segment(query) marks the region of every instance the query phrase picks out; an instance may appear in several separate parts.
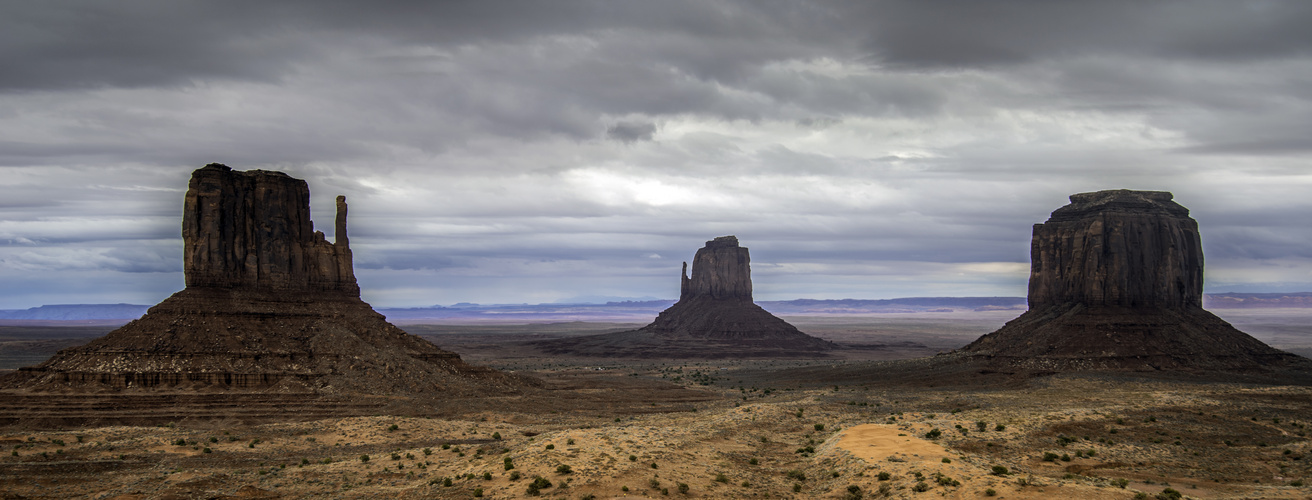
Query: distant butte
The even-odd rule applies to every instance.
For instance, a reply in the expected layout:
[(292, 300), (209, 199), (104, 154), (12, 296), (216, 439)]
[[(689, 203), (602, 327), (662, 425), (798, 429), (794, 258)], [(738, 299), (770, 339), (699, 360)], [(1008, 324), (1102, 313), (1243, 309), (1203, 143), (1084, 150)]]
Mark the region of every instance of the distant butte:
[(984, 362), (1001, 371), (1129, 370), (1134, 371), (1181, 370), (1255, 371), (1288, 363), (1306, 363), (1306, 359), (1269, 347), (1202, 308), (1203, 256), (1197, 223), (1169, 192), (1109, 190), (1071, 195), (1071, 203), (1054, 211), (1047, 222), (1034, 225), (1031, 249), (1032, 261), (1028, 296), (1029, 310), (997, 331), (987, 334), (955, 353), (974, 362)]
[(740, 246), (736, 236), (722, 236), (707, 242), (694, 256), (691, 278), (688, 274), (688, 264), (684, 262), (679, 301), (658, 315), (654, 322), (638, 330), (540, 342), (535, 345), (548, 353), (586, 356), (666, 358), (812, 357), (823, 356), (824, 352), (839, 348), (836, 344), (804, 334), (792, 325), (766, 311), (753, 302), (749, 250)]
[(31, 391), (92, 392), (190, 391), (221, 390), (348, 396), (355, 394), (448, 397), (505, 393), (532, 383), (526, 379), (464, 363), (457, 354), (441, 349), (390, 324), (359, 297), (347, 235), (345, 197), (337, 197), (335, 242), (327, 242), (323, 233), (312, 230), (307, 183), (279, 172), (256, 170), (241, 172), (220, 164), (210, 164), (193, 172), (185, 198), (182, 226), (186, 288), (153, 307), (144, 316), (88, 344), (60, 351), (50, 360), (0, 378), (0, 388)]

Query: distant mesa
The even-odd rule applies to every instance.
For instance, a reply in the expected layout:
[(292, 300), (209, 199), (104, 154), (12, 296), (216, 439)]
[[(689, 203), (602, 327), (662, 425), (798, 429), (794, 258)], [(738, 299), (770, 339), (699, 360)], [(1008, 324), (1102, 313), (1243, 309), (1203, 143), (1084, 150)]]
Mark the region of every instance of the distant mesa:
[(1307, 362), (1303, 358), (1271, 348), (1203, 309), (1203, 255), (1197, 223), (1169, 192), (1109, 190), (1071, 195), (1071, 203), (1054, 211), (1047, 222), (1034, 225), (1031, 249), (1032, 262), (1028, 296), (1029, 310), (997, 331), (983, 336), (956, 353), (975, 361), (985, 361), (1001, 370), (1055, 371), (1076, 370), (1256, 370), (1281, 364)]
[(690, 278), (686, 261), (682, 269), (680, 300), (659, 314), (654, 322), (638, 330), (540, 342), (535, 345), (549, 353), (590, 356), (657, 358), (711, 358), (815, 356), (839, 348), (836, 344), (804, 334), (792, 325), (766, 311), (753, 302), (749, 250), (740, 246), (736, 236), (722, 236), (707, 242), (695, 255)]
[(313, 229), (309, 210), (309, 192), (306, 182), (279, 172), (256, 170), (241, 172), (220, 164), (210, 164), (193, 172), (185, 198), (182, 226), (186, 288), (149, 309), (144, 316), (84, 346), (62, 350), (51, 359), (0, 378), (1, 388), (37, 391), (245, 390), (287, 393), (457, 396), (514, 390), (527, 384), (527, 380), (464, 363), (457, 354), (441, 349), (390, 324), (359, 297), (347, 235), (345, 197), (337, 197), (334, 243)]

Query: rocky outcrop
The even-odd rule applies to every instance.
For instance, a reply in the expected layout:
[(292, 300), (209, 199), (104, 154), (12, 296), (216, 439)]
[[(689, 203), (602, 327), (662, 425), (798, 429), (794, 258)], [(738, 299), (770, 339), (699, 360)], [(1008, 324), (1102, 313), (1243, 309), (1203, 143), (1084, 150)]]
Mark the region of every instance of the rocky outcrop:
[(1032, 264), (1029, 285), (1030, 308), (1073, 303), (1096, 306), (1159, 308), (1181, 308), (1201, 305), (1203, 286), (1203, 257), (1198, 227), (1186, 208), (1174, 202), (1171, 192), (1110, 190), (1072, 195), (1070, 204), (1054, 211), (1048, 221), (1034, 226), (1031, 248)]
[(235, 171), (222, 164), (210, 164), (193, 172), (183, 203), (184, 272), (187, 287), (242, 288), (289, 291), (342, 291), (358, 295), (359, 291), (353, 272), (352, 258), (346, 231), (346, 205), (344, 196), (337, 196), (335, 243), (329, 243), (322, 232), (313, 230), (309, 208), (309, 191), (306, 182), (279, 172), (259, 170)]
[(766, 311), (753, 302), (748, 248), (740, 247), (736, 236), (722, 236), (709, 241), (695, 254), (690, 278), (687, 263), (683, 265), (680, 300), (659, 314), (654, 322), (638, 330), (541, 342), (536, 345), (548, 353), (590, 356), (660, 358), (710, 358), (815, 356), (839, 347), (833, 343), (807, 335), (790, 324)]
[(1272, 348), (1242, 332), (1202, 308), (1203, 258), (1198, 227), (1186, 208), (1174, 202), (1169, 192), (1111, 190), (1071, 195), (1071, 203), (1054, 211), (1048, 221), (1034, 226), (1031, 252), (1032, 260), (1028, 301), (1031, 308), (1023, 315), (961, 349), (960, 354), (974, 361), (985, 361), (1002, 370), (1015, 369), (1054, 371), (1089, 369), (1136, 370), (1250, 370), (1303, 359)]
[(0, 380), (0, 388), (51, 391), (194, 390), (211, 389), (289, 392), (327, 395), (378, 394), (445, 397), (511, 392), (533, 385), (534, 381), (463, 363), (459, 356), (394, 327), (359, 297), (346, 231), (345, 197), (337, 197), (336, 241), (330, 244), (309, 220), (309, 192), (305, 182), (278, 172), (260, 171), (239, 172), (215, 163), (194, 171), (184, 203), (183, 230), (186, 288), (148, 310), (144, 316), (83, 346), (66, 349), (40, 365), (24, 368)]

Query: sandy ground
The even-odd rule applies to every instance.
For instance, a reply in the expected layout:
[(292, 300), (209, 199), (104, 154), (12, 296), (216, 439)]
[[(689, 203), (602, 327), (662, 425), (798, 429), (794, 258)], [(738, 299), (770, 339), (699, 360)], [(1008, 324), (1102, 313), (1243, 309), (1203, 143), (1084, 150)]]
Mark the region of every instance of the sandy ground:
[[(1127, 381), (1074, 377), (1043, 379), (1022, 390), (899, 389), (871, 383), (833, 388), (757, 387), (737, 383), (730, 370), (710, 379), (684, 371), (679, 383), (714, 396), (678, 411), (617, 415), (583, 407), (570, 410), (475, 411), (453, 418), (370, 416), (260, 425), (189, 421), (153, 427), (103, 427), (42, 431), (0, 431), (0, 498), (476, 498), (526, 498), (535, 476), (552, 483), (538, 494), (554, 498), (850, 498), (850, 487), (866, 498), (986, 498), (990, 489), (996, 498), (1132, 498), (1141, 493), (1152, 497), (1171, 487), (1192, 498), (1310, 498), (1312, 445), (1306, 436), (1312, 413), (1312, 388)], [(635, 376), (596, 372), (595, 377)], [(655, 371), (637, 376), (659, 378)]]

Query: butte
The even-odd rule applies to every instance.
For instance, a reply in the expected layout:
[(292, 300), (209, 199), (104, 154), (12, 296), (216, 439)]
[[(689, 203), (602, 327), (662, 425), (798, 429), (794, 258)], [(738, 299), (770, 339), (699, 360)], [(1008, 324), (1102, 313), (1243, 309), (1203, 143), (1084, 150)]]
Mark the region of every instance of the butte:
[[(150, 309), (144, 316), (85, 345), (61, 350), (51, 359), (0, 378), (0, 388), (25, 394), (170, 394), (223, 393), (225, 398), (251, 393), (280, 394), (274, 404), (294, 406), (294, 395), (328, 396), (348, 401), (377, 396), (446, 398), (512, 393), (534, 381), (463, 363), (459, 356), (394, 327), (362, 300), (354, 274), (346, 227), (347, 208), (344, 195), (336, 198), (335, 242), (327, 242), (323, 233), (312, 229), (307, 182), (273, 171), (235, 171), (221, 164), (210, 164), (193, 172), (185, 198), (182, 224), (185, 288)], [(186, 406), (199, 399), (161, 399), (150, 404)], [(108, 400), (111, 405), (131, 405), (131, 397)]]
[(1054, 211), (1046, 222), (1033, 227), (1027, 312), (950, 355), (1001, 372), (1043, 373), (1082, 370), (1133, 371), (1202, 371), (1259, 372), (1288, 365), (1307, 366), (1308, 360), (1273, 348), (1239, 330), (1202, 308), (1204, 262), (1198, 224), (1169, 192), (1121, 190), (1110, 190), (1071, 195), (1069, 204)]
[(690, 278), (687, 263), (683, 265), (680, 300), (657, 316), (654, 322), (637, 330), (540, 342), (533, 344), (539, 349), (552, 354), (639, 358), (727, 358), (823, 356), (824, 351), (839, 349), (836, 344), (805, 334), (787, 322), (771, 314), (753, 302), (749, 250), (740, 246), (736, 236), (722, 236), (710, 241), (695, 253)]

